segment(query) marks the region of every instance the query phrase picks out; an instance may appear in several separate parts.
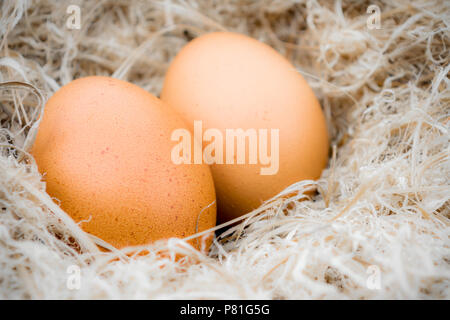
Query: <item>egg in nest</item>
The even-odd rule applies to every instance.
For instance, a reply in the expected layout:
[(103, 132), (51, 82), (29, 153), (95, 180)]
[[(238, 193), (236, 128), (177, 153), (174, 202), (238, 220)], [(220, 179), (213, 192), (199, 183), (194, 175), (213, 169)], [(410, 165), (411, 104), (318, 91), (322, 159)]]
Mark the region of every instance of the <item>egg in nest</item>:
[(211, 160), (211, 168), (217, 194), (219, 222), (225, 222), (251, 211), (290, 185), (299, 181), (319, 178), (327, 163), (329, 144), (325, 117), (312, 89), (290, 62), (269, 46), (245, 35), (228, 32), (216, 32), (203, 35), (189, 42), (176, 56), (167, 71), (160, 99), (179, 112), (193, 131), (201, 131), (197, 135), (204, 148), (203, 157)]
[[(160, 100), (141, 88), (128, 82), (106, 77), (93, 76), (79, 79), (71, 82), (60, 89), (46, 103), (42, 120), (31, 152), (46, 183), (46, 190), (76, 222), (80, 222), (82, 229), (119, 248), (127, 246), (148, 244), (156, 240), (172, 237), (182, 238), (213, 227), (216, 221), (215, 191), (210, 170), (206, 164), (194, 165), (174, 164), (171, 158), (172, 143), (171, 135), (174, 130), (187, 127), (183, 120)], [(191, 243), (199, 249), (202, 243), (194, 239)], [(205, 247), (212, 242), (210, 238)]]

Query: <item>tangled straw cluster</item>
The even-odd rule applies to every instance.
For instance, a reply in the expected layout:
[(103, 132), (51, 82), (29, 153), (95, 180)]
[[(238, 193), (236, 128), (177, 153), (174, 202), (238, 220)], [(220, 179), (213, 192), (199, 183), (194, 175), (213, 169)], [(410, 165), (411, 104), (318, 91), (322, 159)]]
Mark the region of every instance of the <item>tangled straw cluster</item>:
[[(0, 17), (0, 261), (0, 298), (193, 298), (288, 299), (450, 298), (449, 117), (450, 106), (449, 55), (450, 4), (446, 1), (318, 1), (237, 0), (197, 1), (192, 0), (140, 1), (45, 1), (7, 0), (2, 2)], [(96, 246), (101, 240), (88, 235), (48, 196), (33, 158), (28, 154), (37, 126), (37, 120), (46, 98), (72, 79), (89, 75), (108, 75), (130, 81), (157, 95), (170, 60), (185, 43), (199, 34), (219, 30), (242, 32), (271, 45), (292, 62), (315, 90), (325, 111), (333, 146), (329, 165), (319, 180), (298, 182), (244, 217), (240, 223), (226, 230), (219, 229), (210, 256), (201, 255), (180, 239), (157, 242), (141, 249), (149, 249), (149, 254), (131, 258), (125, 253), (136, 252), (136, 248), (102, 253)], [(81, 12), (80, 30), (67, 27), (68, 5), (79, 5)], [(371, 4), (380, 9), (379, 29), (368, 23), (372, 13), (366, 10)], [(312, 198), (304, 195), (311, 184), (319, 191)], [(174, 259), (177, 253), (185, 255), (184, 259)], [(78, 274), (80, 282), (73, 281)]]

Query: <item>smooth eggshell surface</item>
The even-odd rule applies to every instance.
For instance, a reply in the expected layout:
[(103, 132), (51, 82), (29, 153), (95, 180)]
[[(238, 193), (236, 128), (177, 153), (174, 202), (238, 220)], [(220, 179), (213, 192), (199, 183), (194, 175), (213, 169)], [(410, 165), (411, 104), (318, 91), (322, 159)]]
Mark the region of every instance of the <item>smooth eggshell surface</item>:
[(311, 88), (290, 62), (269, 46), (249, 37), (240, 34), (225, 32), (217, 32), (201, 36), (188, 43), (176, 56), (168, 69), (164, 83), (161, 99), (180, 113), (192, 130), (195, 120), (202, 120), (203, 131), (213, 128), (220, 130), (225, 139), (227, 129), (266, 129), (269, 134), (271, 129), (279, 129), (279, 170), (274, 175), (260, 175), (261, 162), (250, 164), (247, 157), (246, 164), (213, 164), (211, 168), (216, 189), (218, 204), (218, 220), (223, 222), (247, 213), (278, 193), (291, 184), (306, 179), (318, 179), (327, 162), (329, 145), (326, 123), (322, 110)]
[[(174, 111), (148, 92), (128, 82), (106, 77), (88, 77), (73, 81), (60, 89), (48, 100), (32, 152), (40, 171), (44, 176), (48, 193), (59, 201), (61, 206), (76, 222), (82, 221), (81, 228), (119, 248), (126, 246), (147, 244), (156, 240), (172, 237), (185, 237), (214, 226), (216, 221), (216, 209), (215, 204), (198, 216), (201, 211), (215, 200), (215, 193), (210, 170), (207, 165), (175, 165), (171, 159), (171, 150), (174, 143), (170, 140), (173, 130), (187, 127), (185, 123)], [(192, 241), (197, 248), (200, 242)]]

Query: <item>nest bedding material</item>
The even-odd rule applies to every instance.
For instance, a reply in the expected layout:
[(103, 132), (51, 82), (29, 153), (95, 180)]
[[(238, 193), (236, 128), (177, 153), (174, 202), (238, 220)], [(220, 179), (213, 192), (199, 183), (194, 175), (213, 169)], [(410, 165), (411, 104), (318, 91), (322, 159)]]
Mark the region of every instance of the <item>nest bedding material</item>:
[[(450, 298), (450, 208), (449, 113), (450, 109), (449, 52), (450, 4), (446, 1), (275, 1), (220, 0), (216, 1), (171, 0), (163, 1), (47, 1), (5, 0), (0, 5), (0, 299), (31, 298), (81, 299), (102, 298), (196, 299), (205, 298), (232, 299), (305, 299)], [(96, 245), (102, 241), (86, 234), (45, 192), (45, 185), (33, 159), (27, 152), (32, 143), (44, 103), (58, 88), (76, 78), (91, 75), (108, 75), (135, 83), (156, 95), (160, 92), (165, 71), (172, 58), (185, 43), (197, 35), (218, 30), (242, 32), (269, 44), (290, 60), (315, 90), (326, 115), (332, 144), (329, 165), (318, 181), (299, 181), (243, 218), (240, 223), (225, 231), (219, 230), (209, 256), (202, 255), (177, 238), (142, 247), (149, 250), (149, 254), (131, 258), (125, 253), (136, 252), (136, 248), (101, 253)], [(79, 5), (81, 16), (80, 29), (68, 28), (69, 5)], [(373, 26), (372, 14), (379, 8), (379, 28)], [(319, 191), (311, 198), (304, 194), (310, 187)], [(176, 253), (185, 254), (185, 259), (175, 260)]]

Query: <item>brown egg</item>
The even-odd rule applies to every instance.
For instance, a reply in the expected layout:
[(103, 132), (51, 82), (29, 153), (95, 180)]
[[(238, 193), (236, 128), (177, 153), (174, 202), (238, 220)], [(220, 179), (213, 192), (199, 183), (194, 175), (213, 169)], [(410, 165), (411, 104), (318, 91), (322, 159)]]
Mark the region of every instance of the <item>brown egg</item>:
[[(212, 177), (208, 165), (175, 165), (171, 158), (172, 143), (171, 135), (174, 130), (188, 127), (176, 113), (157, 98), (141, 88), (128, 82), (106, 77), (88, 77), (73, 81), (56, 92), (47, 102), (32, 152), (40, 171), (44, 176), (48, 193), (59, 201), (62, 208), (86, 231), (119, 248), (126, 246), (147, 244), (157, 240), (172, 237), (185, 237), (214, 226), (216, 221), (216, 208), (215, 203), (199, 215), (201, 211), (216, 200)], [(191, 241), (197, 247), (201, 242)]]
[[(218, 200), (218, 219), (222, 222), (235, 218), (252, 210), (293, 183), (306, 179), (318, 179), (327, 163), (329, 143), (325, 119), (320, 106), (312, 90), (304, 79), (286, 59), (269, 46), (249, 37), (234, 33), (220, 32), (207, 34), (193, 40), (180, 51), (171, 64), (165, 78), (161, 99), (180, 113), (193, 130), (203, 131), (196, 136), (203, 141), (203, 155), (208, 163), (213, 163), (211, 167)], [(239, 139), (244, 147), (239, 152)], [(244, 129), (239, 133), (238, 128)]]

